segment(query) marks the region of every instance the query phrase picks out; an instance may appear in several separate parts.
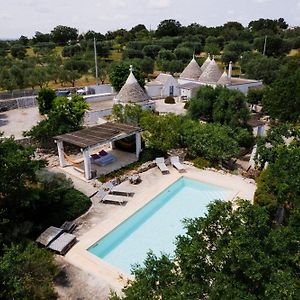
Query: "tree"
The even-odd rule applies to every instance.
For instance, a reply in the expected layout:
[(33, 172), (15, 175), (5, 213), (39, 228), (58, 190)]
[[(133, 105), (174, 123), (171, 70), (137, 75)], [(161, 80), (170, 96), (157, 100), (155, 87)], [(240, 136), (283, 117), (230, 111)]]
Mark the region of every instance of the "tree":
[(174, 51), (174, 55), (175, 54), (177, 59), (179, 60), (183, 60), (181, 61), (186, 62), (190, 60), (194, 52), (193, 49), (181, 47), (177, 47)]
[(32, 223), (29, 216), (38, 212), (34, 210), (38, 200), (38, 196), (35, 187), (37, 182), (36, 177), (36, 171), (45, 166), (45, 162), (40, 160), (32, 160), (34, 153), (34, 148), (25, 148), (19, 144), (16, 143), (13, 138), (6, 138), (0, 137), (0, 188), (1, 192), (0, 211), (1, 211), (0, 218), (0, 254), (4, 243), (8, 244), (13, 241), (22, 238), (32, 231)]
[(253, 79), (262, 80), (266, 84), (270, 84), (276, 79), (279, 67), (279, 63), (278, 59), (271, 57), (263, 56), (262, 54), (258, 53), (253, 54), (249, 52), (244, 54), (241, 62), (241, 66), (242, 70), (246, 73), (247, 77)]
[[(116, 89), (114, 90), (119, 91), (125, 83), (129, 74), (129, 64), (127, 63), (122, 62), (114, 65), (112, 67), (109, 74), (111, 84)], [(135, 68), (133, 72), (138, 82), (143, 89), (144, 87), (145, 81), (138, 68)]]
[(27, 46), (29, 42), (29, 40), (26, 36), (22, 35), (21, 35), (19, 39), (19, 41), (22, 45)]
[(69, 45), (71, 46), (66, 46), (64, 47), (62, 52), (62, 56), (67, 57), (71, 57), (81, 52), (81, 48), (80, 45)]
[(222, 124), (228, 125), (234, 127), (245, 126), (250, 116), (249, 110), (246, 103), (246, 98), (244, 94), (237, 90), (230, 90), (226, 88), (218, 88), (218, 95), (216, 100), (213, 106), (213, 121)]
[(11, 51), (11, 55), (16, 58), (20, 59), (24, 59), (26, 55), (26, 47), (24, 45), (20, 44), (16, 44), (12, 46), (10, 50)]
[(248, 24), (248, 28), (257, 35), (276, 34), (282, 31), (283, 30), (288, 28), (288, 25), (283, 18), (279, 18), (278, 20), (265, 19), (261, 18), (258, 20), (252, 21)]
[(52, 50), (55, 49), (55, 43), (51, 42), (36, 42), (38, 43), (34, 44), (33, 49), (34, 53), (35, 53), (42, 56), (46, 56), (50, 54), (51, 54)]
[(262, 100), (266, 91), (266, 89), (264, 88), (259, 88), (255, 89), (249, 89), (247, 93), (247, 102), (250, 104), (255, 105), (263, 102), (262, 101)]
[(37, 99), (39, 111), (42, 115), (49, 113), (52, 110), (53, 102), (56, 97), (55, 91), (49, 88), (42, 88), (39, 92)]
[(182, 26), (179, 21), (177, 21), (173, 19), (169, 19), (161, 21), (157, 28), (156, 32), (155, 30), (155, 34), (157, 37), (172, 36), (176, 36), (180, 34), (182, 27)]
[(75, 131), (81, 129), (83, 114), (84, 116), (85, 110), (89, 107), (82, 96), (75, 95), (70, 99), (61, 96), (54, 99), (52, 104), (52, 108), (48, 115), (48, 119), (42, 121), (33, 127), (30, 131), (26, 132), (26, 136), (29, 136), (39, 141), (40, 144), (44, 147), (53, 147), (53, 136), (63, 134), (69, 132)]
[[(134, 272), (135, 280), (125, 287), (123, 299), (245, 299), (290, 299), (297, 298), (300, 285), (300, 281), (297, 275), (298, 270), (297, 259), (299, 252), (297, 245), (299, 238), (298, 234), (299, 226), (296, 221), (300, 214), (296, 210), (288, 226), (279, 228), (275, 231), (270, 224), (270, 215), (267, 210), (257, 205), (252, 205), (249, 201), (240, 200), (236, 209), (231, 202), (216, 201), (208, 206), (208, 213), (203, 217), (185, 221), (186, 234), (176, 238), (175, 260), (165, 255), (158, 257), (150, 253), (145, 262), (145, 267), (135, 267)], [(121, 299), (115, 296), (111, 299)]]
[(90, 30), (88, 31), (84, 34), (81, 36), (86, 40), (93, 40), (95, 37), (96, 41), (103, 41), (105, 40), (105, 36), (103, 34), (95, 32), (96, 31)]
[(222, 56), (222, 60), (227, 64), (229, 64), (230, 61), (234, 62), (238, 61), (238, 60), (242, 53), (246, 51), (250, 51), (251, 48), (249, 44), (244, 42), (238, 41), (230, 41), (224, 48), (224, 52)]
[(169, 72), (173, 74), (175, 73), (182, 72), (185, 66), (183, 62), (180, 60), (173, 60), (169, 61), (163, 61), (159, 62), (160, 70), (164, 72)]
[(47, 43), (51, 41), (51, 35), (48, 33), (45, 34), (38, 31), (36, 31), (35, 36), (33, 36), (32, 40), (33, 44), (40, 43), (45, 43), (43, 42)]
[(218, 95), (218, 90), (215, 89), (209, 86), (206, 86), (200, 89), (199, 89), (195, 97), (190, 100), (189, 103), (188, 109), (188, 113), (191, 118), (195, 120), (201, 118), (208, 121), (213, 121), (213, 108), (214, 102), (215, 102)]
[(170, 50), (161, 49), (158, 53), (158, 59), (159, 63), (161, 61), (168, 61), (175, 60), (176, 58), (175, 54)]
[(173, 148), (177, 148), (181, 146), (181, 136), (182, 118), (177, 116), (173, 114), (168, 114), (165, 116), (158, 116), (150, 112), (145, 112), (145, 114), (141, 117), (140, 121), (140, 125), (144, 131), (142, 135), (145, 142), (146, 147), (153, 149), (158, 149), (164, 152)]
[(300, 197), (299, 199), (300, 191), (299, 185), (300, 179), (300, 149), (299, 145), (292, 145), (288, 147), (284, 146), (277, 147), (276, 152), (276, 157), (274, 162), (270, 161), (267, 170), (263, 171), (259, 179), (254, 201), (260, 205), (268, 208), (274, 210), (278, 207), (278, 203), (284, 205), (286, 212), (293, 208), (300, 208)]
[(136, 126), (139, 126), (141, 117), (142, 117), (142, 111), (143, 113), (141, 106), (136, 104), (127, 104), (124, 106), (121, 104), (114, 104), (112, 110), (112, 115), (111, 117), (116, 121), (120, 123), (124, 123)]
[(161, 46), (157, 45), (146, 45), (143, 49), (143, 51), (144, 55), (153, 59), (155, 59), (157, 56), (160, 50), (161, 50)]
[(230, 158), (238, 153), (239, 149), (238, 143), (233, 137), (234, 135), (232, 129), (226, 126), (222, 126), (218, 124), (200, 124), (196, 123), (185, 123), (183, 131), (183, 137), (184, 143), (188, 149), (189, 155), (194, 158), (197, 157), (203, 157), (211, 162), (218, 163), (222, 161)]
[(0, 298), (5, 299), (56, 299), (56, 297), (52, 284), (54, 276), (57, 274), (57, 268), (52, 259), (52, 254), (45, 249), (41, 249), (33, 243), (30, 243), (26, 245), (13, 245), (6, 249), (0, 263)]
[(16, 78), (11, 73), (9, 68), (5, 67), (0, 72), (0, 86), (2, 89), (11, 91), (17, 88), (18, 88), (18, 83), (17, 85)]
[(0, 41), (0, 57), (5, 57), (7, 55), (7, 51), (9, 48), (9, 47), (8, 43), (4, 41)]
[(135, 35), (136, 33), (147, 30), (144, 24), (139, 24), (131, 28), (130, 32), (129, 30), (130, 33)]
[(144, 53), (140, 50), (133, 49), (131, 48), (127, 48), (127, 49), (123, 51), (123, 59), (129, 58), (128, 59), (140, 58), (144, 58)]
[(262, 102), (264, 109), (272, 118), (277, 119), (281, 121), (295, 122), (299, 121), (300, 109), (300, 100), (299, 96), (300, 90), (300, 68), (295, 70), (293, 74), (283, 78), (280, 77), (267, 89)]
[(78, 35), (78, 30), (75, 28), (67, 27), (69, 26), (57, 25), (51, 32), (51, 38), (53, 41), (54, 42), (60, 45), (66, 45), (69, 41), (73, 41), (77, 39)]
[(250, 114), (246, 103), (246, 98), (241, 92), (221, 87), (214, 88), (207, 86), (199, 89), (195, 97), (190, 100), (190, 104), (188, 110), (189, 115), (194, 119), (198, 119), (201, 118), (208, 121), (228, 125), (232, 127), (244, 126), (249, 118)]
[(262, 54), (265, 48), (265, 55), (270, 56), (275, 56), (273, 57), (280, 56), (286, 54), (291, 50), (292, 46), (293, 45), (288, 45), (288, 43), (279, 36), (267, 36), (267, 40), (265, 37), (259, 37), (254, 39), (253, 45), (254, 49), (257, 49)]
[(149, 75), (147, 74), (152, 74), (154, 70), (154, 65), (155, 61), (149, 57), (145, 57), (142, 59), (137, 58), (129, 61), (135, 66), (139, 66), (140, 71), (142, 72), (144, 77), (146, 77)]

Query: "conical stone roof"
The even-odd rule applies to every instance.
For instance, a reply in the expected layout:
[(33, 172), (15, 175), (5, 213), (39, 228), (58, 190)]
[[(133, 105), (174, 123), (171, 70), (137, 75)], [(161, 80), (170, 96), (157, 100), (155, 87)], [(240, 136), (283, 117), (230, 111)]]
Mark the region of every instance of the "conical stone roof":
[(222, 75), (222, 74), (217, 64), (214, 59), (207, 65), (207, 66), (201, 75), (199, 79), (200, 83), (207, 84), (216, 84)]
[(130, 69), (130, 73), (125, 83), (121, 89), (116, 97), (117, 100), (124, 103), (134, 103), (146, 101), (150, 99), (150, 97), (146, 94), (137, 81), (135, 77), (132, 72), (132, 69)]
[(201, 69), (202, 73), (204, 71), (207, 66), (208, 66), (211, 61), (209, 54), (206, 60), (205, 60), (200, 69)]
[(187, 66), (183, 71), (180, 76), (180, 78), (190, 79), (194, 80), (198, 80), (202, 73), (201, 69), (194, 57), (193, 58)]
[(218, 85), (222, 85), (224, 86), (231, 83), (231, 81), (228, 77), (226, 70), (225, 69), (222, 75), (218, 81), (217, 82)]

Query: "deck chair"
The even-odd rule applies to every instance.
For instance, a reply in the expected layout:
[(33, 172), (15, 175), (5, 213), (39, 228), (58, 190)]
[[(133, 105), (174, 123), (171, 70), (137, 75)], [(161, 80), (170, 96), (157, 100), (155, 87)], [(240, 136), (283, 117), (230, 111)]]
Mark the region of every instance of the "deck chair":
[(100, 202), (102, 202), (104, 197), (109, 193), (109, 192), (102, 189), (101, 189), (97, 192), (96, 196), (99, 198)]
[(173, 167), (177, 169), (179, 173), (180, 172), (181, 174), (181, 172), (185, 172), (186, 171), (184, 165), (181, 164), (179, 160), (179, 157), (177, 156), (172, 156), (171, 158), (170, 156), (171, 165), (172, 163)]
[(100, 202), (107, 204), (112, 204), (125, 205), (128, 201), (124, 199), (124, 196), (112, 195), (113, 194), (108, 194), (104, 196), (104, 197)]
[(110, 189), (110, 194), (115, 195), (129, 197), (133, 197), (135, 193), (134, 192), (133, 193), (131, 189), (117, 186), (115, 186)]
[(155, 159), (156, 164), (162, 173), (162, 174), (166, 175), (164, 174), (169, 174), (169, 171), (166, 165), (165, 166), (165, 161), (163, 157), (159, 157)]

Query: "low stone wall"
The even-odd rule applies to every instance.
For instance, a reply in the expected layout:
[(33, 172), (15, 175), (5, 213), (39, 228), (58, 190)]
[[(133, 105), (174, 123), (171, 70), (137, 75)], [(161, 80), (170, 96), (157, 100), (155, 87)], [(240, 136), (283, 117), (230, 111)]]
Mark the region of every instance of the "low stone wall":
[(26, 108), (33, 107), (37, 106), (37, 103), (36, 96), (32, 96), (28, 97), (25, 97), (12, 99), (6, 100), (0, 100), (0, 112), (2, 111), (6, 111), (21, 108)]

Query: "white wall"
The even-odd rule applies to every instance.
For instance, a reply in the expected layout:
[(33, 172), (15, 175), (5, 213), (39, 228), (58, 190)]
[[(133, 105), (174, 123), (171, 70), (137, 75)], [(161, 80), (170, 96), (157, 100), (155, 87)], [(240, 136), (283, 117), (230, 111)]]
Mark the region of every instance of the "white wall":
[(169, 78), (163, 87), (162, 92), (162, 96), (165, 97), (169, 96), (170, 94), (170, 87), (173, 86), (173, 96), (179, 96), (179, 86), (177, 80), (173, 77), (170, 76)]
[(192, 91), (190, 89), (186, 89), (182, 88), (180, 90), (180, 96), (183, 97), (187, 97), (185, 98), (190, 99), (192, 96)]
[(162, 86), (158, 85), (146, 85), (145, 88), (148, 95), (152, 98), (161, 97), (162, 93), (161, 95)]
[(261, 81), (257, 81), (257, 82), (248, 83), (239, 85), (230, 85), (226, 87), (229, 89), (234, 90), (238, 90), (245, 94), (247, 93), (249, 88), (252, 87), (259, 87), (263, 85)]

